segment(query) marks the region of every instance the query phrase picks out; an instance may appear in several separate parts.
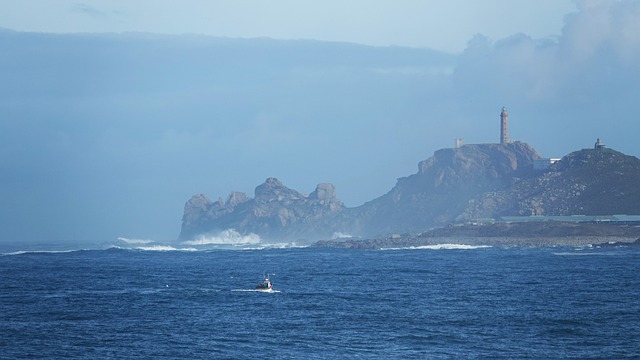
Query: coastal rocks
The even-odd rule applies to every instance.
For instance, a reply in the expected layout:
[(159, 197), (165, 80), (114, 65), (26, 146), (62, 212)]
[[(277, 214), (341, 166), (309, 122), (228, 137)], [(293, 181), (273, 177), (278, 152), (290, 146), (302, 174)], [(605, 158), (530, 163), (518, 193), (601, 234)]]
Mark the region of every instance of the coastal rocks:
[(185, 205), (182, 219), (183, 227), (198, 227), (199, 225), (207, 215), (208, 211), (213, 207), (213, 203), (206, 195), (202, 194), (198, 194), (193, 196), (187, 201)]
[(411, 248), (441, 246), (455, 247), (455, 245), (470, 247), (506, 247), (523, 246), (527, 247), (542, 246), (572, 246), (616, 247), (623, 246), (636, 247), (640, 246), (640, 228), (636, 227), (603, 223), (575, 223), (548, 221), (547, 222), (497, 223), (481, 225), (453, 225), (432, 229), (416, 235), (407, 234), (384, 237), (376, 237), (365, 239), (349, 239), (345, 241), (333, 241), (325, 240), (316, 242), (312, 246), (321, 247), (367, 249), (400, 248)]
[(324, 183), (318, 185), (314, 191), (308, 196), (287, 187), (279, 180), (275, 178), (268, 178), (264, 183), (256, 187), (254, 198), (250, 198), (246, 194), (237, 192), (231, 193), (225, 202), (221, 198), (216, 202), (212, 202), (202, 194), (193, 196), (185, 205), (185, 212), (180, 235), (180, 239), (185, 240), (231, 228), (243, 234), (254, 233), (266, 239), (283, 240), (296, 240), (323, 237), (330, 237), (333, 232), (327, 222), (333, 215), (340, 212), (344, 209), (344, 205), (337, 199), (334, 185)]
[(505, 216), (567, 215), (640, 214), (640, 188), (637, 183), (640, 179), (640, 159), (610, 149), (584, 149), (567, 155), (548, 169), (534, 176), (517, 182), (498, 191), (480, 194), (469, 201), (469, 205), (459, 217), (457, 221), (466, 221), (483, 218)]
[(240, 205), (248, 201), (249, 197), (245, 194), (240, 192), (232, 192), (228, 197), (226, 201), (221, 198), (213, 202), (204, 194), (193, 195), (185, 204), (183, 213), (181, 234), (184, 233), (193, 235), (199, 233), (206, 233), (212, 219), (220, 218), (231, 213)]
[(323, 203), (330, 203), (336, 199), (336, 192), (334, 184), (324, 183), (321, 184), (317, 185), (316, 189), (309, 196), (310, 199), (316, 199)]
[(640, 248), (640, 238), (632, 242), (617, 241), (613, 241), (602, 243), (593, 244), (594, 247), (607, 248), (625, 247), (629, 247)]
[(268, 178), (264, 183), (255, 188), (255, 201), (258, 203), (265, 204), (273, 201), (289, 203), (304, 198), (304, 196), (295, 190), (290, 189), (285, 186), (277, 178)]

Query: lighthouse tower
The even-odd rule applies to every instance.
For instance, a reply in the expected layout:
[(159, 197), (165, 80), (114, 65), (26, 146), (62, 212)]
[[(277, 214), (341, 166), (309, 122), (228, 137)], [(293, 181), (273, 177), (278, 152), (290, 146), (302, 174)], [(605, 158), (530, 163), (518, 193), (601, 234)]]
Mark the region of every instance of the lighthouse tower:
[(500, 115), (501, 128), (500, 135), (500, 143), (503, 144), (507, 144), (509, 143), (508, 134), (508, 114), (505, 107), (503, 107), (501, 112)]

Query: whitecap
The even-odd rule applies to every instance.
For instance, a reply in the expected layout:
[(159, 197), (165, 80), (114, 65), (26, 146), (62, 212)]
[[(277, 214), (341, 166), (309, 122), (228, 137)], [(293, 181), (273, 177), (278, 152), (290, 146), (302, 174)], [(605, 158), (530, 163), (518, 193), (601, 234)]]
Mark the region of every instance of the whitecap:
[(145, 239), (131, 239), (123, 237), (118, 237), (117, 240), (121, 241), (128, 244), (147, 244), (155, 242), (153, 240)]
[(207, 235), (201, 235), (197, 238), (193, 240), (185, 241), (184, 244), (189, 245), (201, 246), (204, 245), (231, 245), (254, 244), (258, 244), (262, 241), (257, 234), (251, 233), (244, 235), (241, 234), (234, 229), (227, 229), (213, 236)]
[(150, 251), (197, 251), (197, 249), (195, 248), (176, 248), (172, 246), (164, 245), (153, 245), (155, 246), (140, 247), (136, 247), (137, 250)]
[(553, 255), (560, 256), (618, 256), (623, 254), (616, 252), (586, 252), (582, 251), (580, 252), (556, 252), (552, 253)]
[(380, 250), (470, 250), (486, 248), (490, 248), (493, 246), (485, 245), (477, 245), (455, 244), (437, 244), (433, 245), (413, 246), (408, 247), (392, 248), (384, 248)]
[(89, 249), (73, 249), (71, 250), (23, 250), (6, 253), (2, 253), (1, 255), (6, 256), (11, 256), (29, 254), (53, 254), (70, 253), (83, 251), (87, 251)]

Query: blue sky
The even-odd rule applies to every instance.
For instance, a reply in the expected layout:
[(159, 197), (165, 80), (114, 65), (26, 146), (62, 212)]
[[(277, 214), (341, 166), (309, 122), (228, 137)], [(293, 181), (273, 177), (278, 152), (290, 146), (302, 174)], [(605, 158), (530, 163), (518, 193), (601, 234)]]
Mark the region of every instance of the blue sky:
[[(640, 107), (640, 1), (314, 1), (0, 1), (0, 115), (0, 243), (41, 242), (110, 242), (119, 237), (172, 241), (178, 235), (184, 202), (193, 194), (205, 193), (214, 200), (239, 190), (253, 197), (253, 190), (268, 177), (278, 177), (286, 186), (310, 194), (319, 182), (335, 183), (338, 197), (348, 206), (356, 206), (389, 192), (398, 178), (417, 172), (417, 163), (462, 137), (465, 143), (498, 142), (500, 108), (508, 107), (511, 138), (528, 142), (543, 156), (558, 157), (592, 145), (599, 136), (610, 147), (630, 155), (639, 156)], [(294, 38), (320, 41), (284, 41)]]
[(232, 1), (210, 0), (135, 0), (101, 0), (93, 1), (71, 0), (0, 0), (0, 26), (20, 31), (51, 32), (123, 32), (130, 31), (166, 34), (181, 34), (188, 33), (230, 37), (268, 37), (278, 39), (309, 39), (352, 42), (378, 46), (396, 45), (401, 46), (426, 47), (449, 52), (461, 52), (474, 34), (480, 33), (492, 39), (498, 39), (521, 32), (535, 38), (557, 37), (561, 31), (564, 15), (577, 9), (572, 0), (484, 0), (480, 1), (458, 0), (449, 1), (433, 0), (347, 0), (302, 1), (298, 0), (240, 0)]

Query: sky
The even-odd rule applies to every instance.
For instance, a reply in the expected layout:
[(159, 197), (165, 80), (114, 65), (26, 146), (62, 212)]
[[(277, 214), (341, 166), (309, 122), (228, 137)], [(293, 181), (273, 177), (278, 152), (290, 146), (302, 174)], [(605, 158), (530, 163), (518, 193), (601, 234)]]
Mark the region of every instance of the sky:
[(564, 15), (576, 9), (576, 4), (570, 0), (538, 0), (534, 1), (486, 0), (479, 1), (459, 0), (448, 1), (434, 0), (347, 0), (302, 1), (298, 0), (239, 0), (233, 1), (211, 0), (99, 0), (95, 1), (51, 0), (0, 0), (0, 26), (19, 31), (67, 33), (88, 32), (145, 32), (161, 34), (196, 34), (240, 38), (268, 37), (278, 39), (309, 39), (350, 42), (378, 46), (398, 46), (425, 47), (448, 52), (461, 52), (474, 34), (479, 33), (495, 40), (521, 32), (535, 38), (557, 37), (562, 27)]
[(299, 1), (14, 1), (0, 0), (0, 199), (0, 244), (113, 242), (120, 238), (174, 241), (179, 233), (184, 203), (194, 194), (204, 193), (214, 200), (239, 190), (253, 197), (253, 189), (272, 176), (301, 193), (311, 193), (319, 182), (335, 183), (338, 198), (351, 208), (389, 192), (399, 178), (416, 173), (418, 163), (461, 137), (465, 143), (498, 142), (500, 109), (508, 107), (510, 138), (528, 142), (544, 157), (558, 157), (592, 145), (599, 136), (610, 147), (633, 156), (640, 156), (640, 127), (640, 1), (538, 1), (329, 1), (306, 3)]

